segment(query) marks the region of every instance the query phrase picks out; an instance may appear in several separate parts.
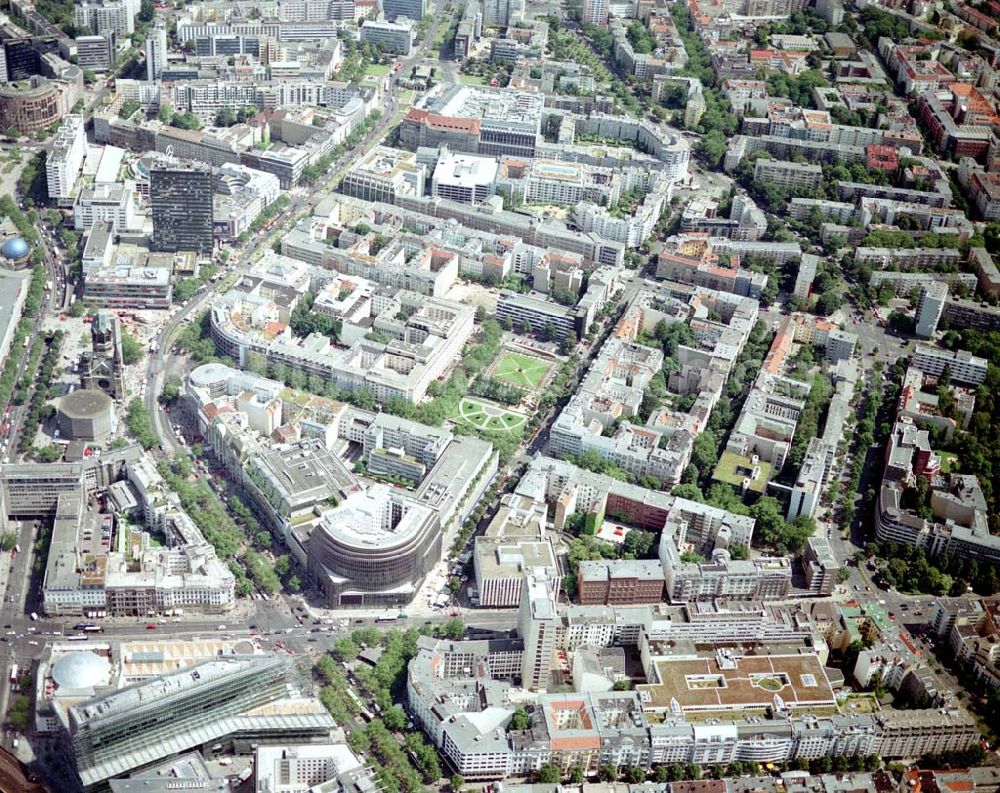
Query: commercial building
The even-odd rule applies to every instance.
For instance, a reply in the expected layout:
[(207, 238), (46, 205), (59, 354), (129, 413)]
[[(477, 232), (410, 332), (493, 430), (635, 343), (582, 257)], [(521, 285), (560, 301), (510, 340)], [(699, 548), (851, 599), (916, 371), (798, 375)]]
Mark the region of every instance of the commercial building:
[(198, 166), (173, 166), (155, 165), (150, 171), (150, 201), (153, 223), (152, 245), (155, 250), (172, 252), (181, 251), (193, 251), (199, 254), (210, 254), (213, 249), (213, 203), (214, 181), (210, 168)]
[(412, 150), (426, 146), (435, 147), (444, 142), (453, 151), (484, 155), (534, 157), (540, 139), (543, 98), (540, 94), (519, 90), (453, 85), (425, 103), (423, 107), (409, 109), (404, 117), (400, 130), (401, 145)]
[[(160, 266), (138, 266), (126, 261), (121, 263), (113, 262), (109, 265), (93, 268), (84, 275), (84, 297), (102, 307), (110, 309), (166, 309), (170, 307), (173, 287), (171, 268)], [(88, 245), (99, 241), (103, 232), (92, 232), (88, 237)]]
[(815, 654), (787, 655), (744, 655), (725, 649), (717, 649), (710, 657), (688, 658), (652, 658), (647, 673), (653, 682), (637, 687), (644, 699), (644, 709), (648, 712), (693, 714), (734, 712), (740, 714), (768, 711), (775, 707), (786, 718), (799, 709), (831, 708), (836, 706), (836, 700), (822, 663)]
[(0, 365), (4, 365), (11, 350), (26, 298), (31, 275), (29, 270), (15, 272), (0, 268), (0, 305), (3, 309), (0, 313)]
[(202, 754), (196, 751), (173, 757), (133, 773), (127, 778), (109, 780), (110, 793), (171, 793), (181, 784), (208, 793), (228, 793), (230, 786), (229, 780), (224, 776), (213, 774)]
[(376, 789), (378, 784), (374, 776), (374, 769), (365, 765), (347, 745), (342, 743), (321, 744), (264, 745), (256, 747), (254, 762), (254, 774), (256, 790), (271, 793), (299, 793), (306, 790), (313, 791), (336, 790), (345, 793), (362, 793)]
[(384, 52), (406, 56), (410, 54), (415, 34), (415, 23), (411, 20), (397, 18), (395, 22), (366, 20), (362, 23), (360, 35), (362, 43), (370, 44)]
[(302, 698), (300, 708), (295, 708), (290, 694), (296, 682), (292, 660), (284, 654), (224, 656), (133, 686), (92, 697), (67, 708), (65, 727), (67, 744), (83, 786), (89, 788), (128, 771), (187, 750), (229, 738), (267, 743), (277, 740), (328, 740), (334, 725), (328, 713), (314, 700)]
[(479, 205), (495, 192), (496, 183), (499, 166), (496, 159), (444, 152), (439, 157), (433, 171), (431, 186), (432, 195), (461, 203)]
[[(187, 387), (198, 404), (198, 426), (229, 477), (242, 487), (271, 532), (281, 536), (333, 606), (356, 604), (400, 604), (409, 602), (426, 573), (440, 560), (441, 537), (467, 518), (496, 472), (497, 456), (489, 443), (386, 414), (364, 411), (332, 400), (287, 389), (278, 382), (211, 363), (193, 371)], [(340, 442), (356, 443), (364, 449), (361, 459), (369, 472), (409, 480), (410, 488), (380, 485), (365, 491), (362, 484), (330, 449)], [(286, 439), (280, 448), (270, 448), (272, 436)]]
[(137, 188), (136, 183), (130, 180), (122, 182), (92, 184), (83, 186), (78, 192), (73, 208), (73, 224), (76, 231), (87, 232), (96, 224), (107, 222), (111, 224), (112, 236), (140, 232), (144, 229), (144, 218), (137, 210), (136, 202)]
[(440, 525), (436, 513), (387, 485), (374, 485), (364, 492), (351, 495), (339, 506), (324, 513), (309, 539), (308, 550), (312, 573), (330, 603), (341, 606), (380, 603), (406, 603), (411, 599), (419, 584), (441, 557)]
[(219, 168), (217, 174), (217, 193), (213, 198), (213, 224), (215, 235), (222, 239), (232, 240), (249, 231), (253, 223), (280, 195), (280, 180), (278, 176), (241, 165), (227, 163)]
[(87, 143), (83, 117), (78, 115), (65, 116), (53, 142), (52, 148), (46, 160), (46, 173), (48, 196), (60, 206), (72, 205), (76, 184), (87, 150)]
[[(417, 722), (453, 768), (469, 780), (488, 782), (514, 775), (528, 775), (549, 763), (566, 772), (577, 766), (590, 778), (604, 767), (649, 769), (653, 764), (690, 763), (701, 766), (724, 766), (735, 761), (770, 763), (805, 761), (822, 757), (861, 757), (880, 753), (889, 758), (918, 756), (931, 746), (968, 747), (977, 740), (970, 715), (953, 709), (841, 715), (821, 659), (802, 640), (755, 648), (753, 655), (728, 648), (700, 650), (693, 642), (649, 639), (642, 628), (635, 636), (620, 639), (622, 644), (637, 644), (653, 683), (638, 691), (608, 692), (616, 673), (613, 661), (590, 650), (575, 650), (571, 670), (578, 693), (540, 694), (531, 699), (528, 730), (509, 730), (511, 715), (525, 701), (514, 681), (527, 661), (529, 642), (483, 641), (446, 642), (422, 637), (407, 673), (407, 703)], [(751, 779), (735, 790), (771, 790)], [(722, 791), (723, 783), (702, 782), (699, 790)], [(685, 793), (691, 783), (672, 783), (671, 791)], [(544, 641), (529, 645), (545, 652)], [(816, 788), (843, 793), (846, 788)], [(798, 791), (798, 780), (787, 789)]]
[(0, 85), (0, 124), (5, 129), (15, 129), (24, 134), (33, 134), (60, 122), (83, 96), (83, 73), (79, 67), (68, 63), (58, 71), (57, 79), (49, 79), (33, 73), (18, 82)]
[(112, 469), (109, 473), (116, 477), (106, 484), (109, 504), (121, 505), (121, 511), (137, 518), (141, 531), (107, 513), (89, 511), (81, 482), (93, 474), (90, 464), (62, 470), (66, 486), (62, 493), (56, 494), (52, 538), (42, 586), (44, 613), (53, 616), (143, 615), (178, 608), (215, 613), (227, 612), (235, 603), (235, 580), (231, 571), (219, 559), (190, 517), (180, 507), (177, 495), (169, 491), (150, 461), (138, 456), (133, 446), (123, 463), (126, 470)]
[(551, 588), (556, 591), (560, 584), (559, 566), (551, 540), (546, 535), (547, 510), (544, 503), (523, 495), (512, 493), (502, 496), (500, 506), (485, 533), (476, 537), (473, 558), (476, 585), (480, 606), (485, 607), (518, 607), (522, 593), (522, 580), (527, 571), (542, 572), (548, 576)]
[(340, 191), (349, 196), (369, 201), (393, 204), (397, 194), (424, 195), (424, 168), (417, 165), (416, 154), (382, 146), (376, 146), (370, 150), (354, 165), (349, 168), (339, 187)]
[(483, 22), (484, 26), (506, 28), (523, 19), (525, 6), (524, 0), (484, 0), (483, 7)]
[(418, 22), (426, 15), (426, 0), (385, 0), (382, 9), (385, 16), (389, 21), (394, 21), (399, 17), (405, 17), (410, 20)]
[(87, 36), (80, 36), (76, 37), (77, 55), (77, 63), (80, 68), (100, 73), (110, 70), (113, 65), (116, 53), (116, 37), (113, 32), (105, 35)]

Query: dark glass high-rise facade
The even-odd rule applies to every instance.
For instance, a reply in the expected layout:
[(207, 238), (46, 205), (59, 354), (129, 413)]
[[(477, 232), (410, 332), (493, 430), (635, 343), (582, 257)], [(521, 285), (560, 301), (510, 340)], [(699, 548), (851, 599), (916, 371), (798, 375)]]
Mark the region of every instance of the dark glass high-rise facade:
[(165, 252), (193, 251), (199, 254), (210, 254), (213, 246), (213, 176), (208, 166), (155, 166), (150, 173), (150, 200), (153, 224), (153, 250)]

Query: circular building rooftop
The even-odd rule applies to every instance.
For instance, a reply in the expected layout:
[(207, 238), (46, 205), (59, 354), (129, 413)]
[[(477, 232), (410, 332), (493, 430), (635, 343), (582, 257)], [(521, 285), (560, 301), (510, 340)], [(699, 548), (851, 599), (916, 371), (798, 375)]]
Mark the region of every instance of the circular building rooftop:
[(113, 403), (111, 398), (103, 392), (92, 389), (78, 389), (60, 399), (59, 404), (59, 409), (62, 414), (70, 418), (82, 419), (91, 418), (111, 413)]
[(201, 365), (197, 367), (191, 372), (189, 376), (191, 384), (196, 387), (207, 388), (211, 388), (225, 384), (233, 376), (233, 369), (225, 364), (214, 362)]
[(107, 682), (110, 670), (110, 665), (107, 659), (88, 651), (81, 651), (68, 653), (57, 660), (51, 671), (52, 679), (61, 687), (71, 689), (89, 689)]
[(29, 252), (29, 248), (26, 242), (21, 238), (17, 237), (13, 237), (6, 240), (0, 248), (0, 252), (7, 260), (20, 260), (27, 256)]
[(256, 653), (256, 648), (252, 641), (248, 640), (242, 640), (237, 642), (233, 646), (233, 653), (239, 655), (252, 655)]

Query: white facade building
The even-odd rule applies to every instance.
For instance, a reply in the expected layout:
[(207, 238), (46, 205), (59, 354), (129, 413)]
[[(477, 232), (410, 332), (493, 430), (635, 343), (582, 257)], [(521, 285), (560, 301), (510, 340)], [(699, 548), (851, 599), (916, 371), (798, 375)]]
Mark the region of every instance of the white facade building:
[(71, 199), (86, 154), (87, 146), (83, 117), (79, 115), (70, 115), (65, 117), (56, 136), (51, 150), (46, 161), (47, 190), (50, 198), (61, 205)]
[(162, 23), (158, 22), (150, 32), (145, 41), (145, 58), (147, 81), (153, 81), (160, 79), (167, 60), (167, 36), (166, 31)]

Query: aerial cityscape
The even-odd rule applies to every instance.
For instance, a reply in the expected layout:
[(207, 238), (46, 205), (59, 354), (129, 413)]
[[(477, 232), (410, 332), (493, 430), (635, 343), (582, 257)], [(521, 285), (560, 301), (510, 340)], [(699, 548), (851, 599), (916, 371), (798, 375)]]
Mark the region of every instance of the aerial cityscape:
[(0, 793), (1000, 793), (1000, 1), (966, 0), (5, 0), (0, 18)]

